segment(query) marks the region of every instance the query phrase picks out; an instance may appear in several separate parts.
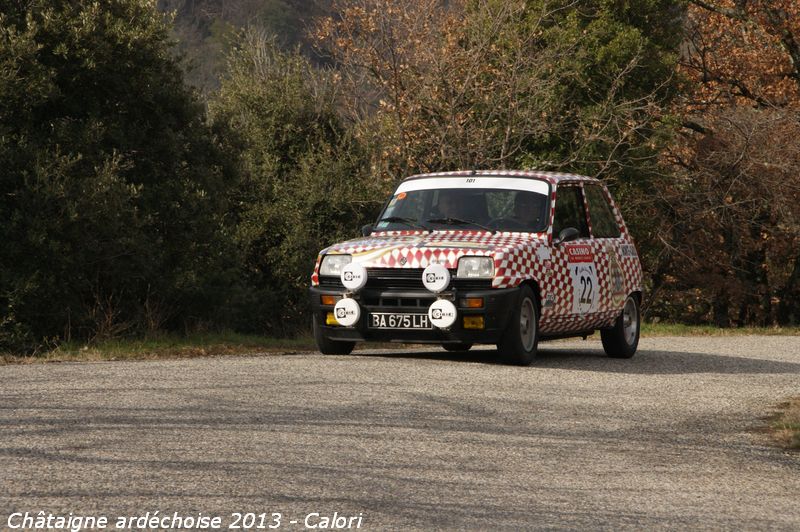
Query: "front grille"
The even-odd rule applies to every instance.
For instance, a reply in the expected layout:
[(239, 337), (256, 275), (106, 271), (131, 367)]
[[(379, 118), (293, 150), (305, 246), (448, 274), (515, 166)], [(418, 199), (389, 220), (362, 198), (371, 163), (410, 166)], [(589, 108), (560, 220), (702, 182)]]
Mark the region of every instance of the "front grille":
[(492, 279), (454, 279), (450, 286), (452, 286), (459, 290), (487, 290), (492, 288)]
[(368, 268), (367, 287), (376, 289), (421, 290), (425, 290), (422, 280), (422, 275), (423, 269), (417, 268), (402, 269)]
[[(366, 289), (391, 290), (426, 290), (422, 282), (422, 268), (368, 268)], [(459, 290), (485, 290), (491, 288), (491, 279), (455, 279), (455, 270), (450, 270), (452, 279), (450, 287)], [(345, 290), (339, 277), (330, 277), (320, 276), (319, 281), (322, 288)]]
[(397, 297), (389, 295), (382, 296), (378, 295), (373, 295), (368, 292), (364, 296), (364, 302), (367, 306), (376, 307), (383, 307), (402, 308), (426, 310), (435, 300), (435, 296), (433, 295), (422, 297)]

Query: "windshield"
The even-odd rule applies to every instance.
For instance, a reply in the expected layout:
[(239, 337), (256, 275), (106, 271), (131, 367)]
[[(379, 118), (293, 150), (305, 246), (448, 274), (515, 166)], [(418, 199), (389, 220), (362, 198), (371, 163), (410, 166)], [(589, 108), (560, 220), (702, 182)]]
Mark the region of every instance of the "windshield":
[[(547, 226), (549, 186), (541, 181), (514, 179), (494, 180), (490, 178), (471, 178), (468, 184), (465, 177), (442, 179), (429, 179), (402, 183), (384, 209), (375, 226), (377, 231), (423, 229), (430, 230), (453, 229), (472, 229), (517, 232), (543, 232)], [(515, 182), (519, 189), (510, 188), (509, 182)]]

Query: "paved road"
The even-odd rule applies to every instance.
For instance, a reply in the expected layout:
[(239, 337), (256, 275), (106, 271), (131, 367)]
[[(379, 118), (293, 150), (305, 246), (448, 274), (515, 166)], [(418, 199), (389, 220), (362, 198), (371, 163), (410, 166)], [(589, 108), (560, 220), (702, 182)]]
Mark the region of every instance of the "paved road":
[(541, 358), (530, 369), (496, 365), (490, 351), (458, 355), (435, 351), (405, 352), (364, 352), (345, 357), (325, 357), (311, 353), (172, 361), (0, 366), (0, 528), (5, 529), (8, 514), (17, 511), (138, 516), (148, 512), (221, 515), (229, 525), (231, 512), (281, 512), (283, 530), (299, 530), (309, 512), (362, 516), (361, 529), (681, 528), (800, 529), (800, 456), (770, 448), (754, 429), (771, 405), (800, 392), (800, 337), (644, 339), (634, 360), (607, 360), (597, 341), (544, 344)]

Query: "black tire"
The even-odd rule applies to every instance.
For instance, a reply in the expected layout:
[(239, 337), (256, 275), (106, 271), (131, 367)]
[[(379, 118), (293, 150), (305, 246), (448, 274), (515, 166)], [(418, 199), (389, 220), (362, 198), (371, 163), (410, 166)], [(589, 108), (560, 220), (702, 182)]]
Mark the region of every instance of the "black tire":
[(527, 366), (531, 364), (536, 356), (539, 334), (538, 330), (539, 304), (532, 289), (528, 285), (523, 285), (518, 295), (518, 299), (511, 316), (509, 325), (502, 340), (498, 345), (498, 352), (505, 363)]
[(636, 352), (638, 346), (641, 324), (639, 306), (636, 297), (628, 295), (622, 312), (615, 322), (613, 328), (601, 330), (601, 337), (603, 346), (607, 356), (614, 358), (623, 358), (625, 359), (633, 357)]
[(351, 341), (337, 341), (329, 339), (325, 337), (317, 319), (312, 318), (312, 325), (314, 338), (318, 349), (322, 354), (331, 355), (346, 355), (351, 353), (355, 346), (355, 342)]
[(469, 351), (474, 344), (468, 343), (450, 343), (448, 344), (442, 344), (442, 346), (446, 351), (453, 352), (462, 352)]

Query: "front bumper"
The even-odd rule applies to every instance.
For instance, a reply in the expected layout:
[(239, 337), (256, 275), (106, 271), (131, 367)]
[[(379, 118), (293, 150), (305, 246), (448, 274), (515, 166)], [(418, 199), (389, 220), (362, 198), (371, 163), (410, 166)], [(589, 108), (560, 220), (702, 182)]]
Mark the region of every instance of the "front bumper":
[[(497, 344), (505, 332), (519, 293), (519, 288), (476, 290), (454, 290), (445, 292), (442, 296), (453, 301), (458, 310), (458, 318), (453, 326), (447, 330), (439, 329), (373, 329), (368, 327), (371, 312), (412, 313), (427, 313), (429, 307), (438, 297), (426, 290), (394, 290), (364, 289), (350, 297), (359, 302), (362, 312), (359, 322), (354, 327), (326, 326), (326, 314), (333, 311), (334, 306), (321, 304), (321, 295), (343, 296), (343, 290), (318, 287), (310, 287), (310, 294), (313, 317), (325, 337), (333, 340), (356, 341), (379, 341), (442, 344), (446, 343)], [(478, 330), (463, 328), (463, 316), (484, 316), (484, 329)], [(483, 308), (467, 308), (460, 306), (460, 300), (467, 298), (483, 298)]]

